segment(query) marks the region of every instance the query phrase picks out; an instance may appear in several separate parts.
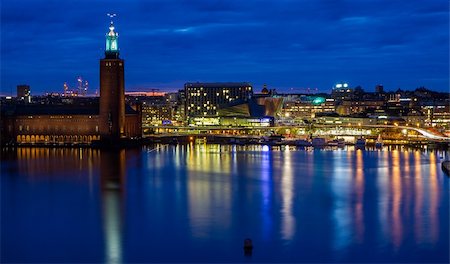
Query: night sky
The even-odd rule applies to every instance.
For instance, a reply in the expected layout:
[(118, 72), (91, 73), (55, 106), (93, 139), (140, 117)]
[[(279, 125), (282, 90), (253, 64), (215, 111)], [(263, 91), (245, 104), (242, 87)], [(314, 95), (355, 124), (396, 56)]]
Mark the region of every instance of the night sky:
[(127, 91), (147, 90), (151, 88), (174, 91), (183, 87), (186, 81), (249, 81), (259, 91), (265, 82), (271, 88), (283, 91), (303, 92), (308, 87), (328, 92), (336, 82), (347, 81), (352, 87), (360, 85), (367, 91), (373, 91), (376, 84), (382, 83), (387, 90), (408, 89), (424, 86), (434, 90), (449, 91), (449, 0), (326, 0), (220, 1), (212, 0), (196, 1), (166, 0), (144, 1), (135, 0), (117, 1), (67, 0), (63, 1), (23, 0), (1, 0), (1, 95), (15, 94), (16, 84), (30, 84), (33, 95), (55, 90), (62, 93), (64, 81), (74, 87), (78, 75), (90, 82), (90, 94), (99, 87), (99, 59), (103, 57), (105, 38), (109, 24), (108, 12), (118, 13), (115, 19), (121, 56), (125, 61)]

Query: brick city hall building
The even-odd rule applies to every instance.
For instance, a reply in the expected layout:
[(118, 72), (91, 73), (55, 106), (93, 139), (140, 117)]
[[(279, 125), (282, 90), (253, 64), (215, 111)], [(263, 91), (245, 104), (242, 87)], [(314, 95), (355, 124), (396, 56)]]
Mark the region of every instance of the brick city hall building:
[(119, 58), (118, 37), (112, 20), (106, 38), (105, 58), (100, 60), (100, 98), (89, 104), (65, 104), (61, 105), (49, 104), (27, 104), (9, 103), (2, 105), (1, 114), (1, 137), (2, 143), (35, 144), (63, 144), (67, 143), (80, 144), (89, 144), (95, 140), (105, 140), (112, 141), (127, 138), (141, 137), (141, 111), (140, 106), (131, 107), (125, 104), (124, 83), (124, 60)]

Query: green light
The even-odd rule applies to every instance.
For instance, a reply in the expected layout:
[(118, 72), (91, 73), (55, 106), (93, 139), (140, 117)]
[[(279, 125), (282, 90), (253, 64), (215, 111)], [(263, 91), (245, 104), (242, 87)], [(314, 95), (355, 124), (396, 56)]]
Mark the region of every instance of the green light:
[(117, 52), (118, 50), (118, 32), (117, 34), (114, 30), (115, 28), (112, 21), (111, 20), (111, 24), (109, 28), (110, 30), (106, 35), (106, 51), (109, 52)]
[(117, 51), (118, 49), (117, 38), (115, 37), (108, 36), (106, 40), (106, 51)]
[(313, 101), (312, 103), (316, 105), (317, 105), (321, 104), (325, 102), (325, 98), (321, 97), (316, 97)]

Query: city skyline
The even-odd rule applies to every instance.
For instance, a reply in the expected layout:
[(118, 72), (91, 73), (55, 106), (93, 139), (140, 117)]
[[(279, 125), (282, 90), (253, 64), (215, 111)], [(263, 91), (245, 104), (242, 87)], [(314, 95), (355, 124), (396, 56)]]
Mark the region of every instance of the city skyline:
[[(353, 87), (360, 85), (369, 92), (380, 82), (387, 90), (404, 89), (410, 90), (422, 86), (441, 92), (448, 91), (448, 1), (394, 3), (387, 1), (289, 1), (240, 3), (236, 1), (219, 2), (197, 1), (186, 3), (182, 1), (131, 1), (125, 5), (117, 1), (90, 3), (86, 1), (64, 3), (57, 6), (48, 1), (23, 1), (19, 4), (12, 1), (5, 1), (2, 5), (2, 22), (1, 95), (14, 94), (16, 85), (29, 83), (33, 94), (62, 91), (64, 82), (69, 82), (79, 76), (89, 81), (91, 95), (99, 88), (97, 59), (103, 55), (105, 27), (109, 21), (106, 12), (117, 12), (116, 23), (122, 57), (126, 60), (126, 91), (152, 89), (173, 90), (182, 89), (184, 83), (199, 81), (249, 81), (257, 92), (265, 82), (269, 87), (288, 92), (305, 92), (301, 88), (318, 88), (318, 92), (329, 92), (335, 82), (346, 81)], [(29, 8), (22, 9), (24, 2)]]

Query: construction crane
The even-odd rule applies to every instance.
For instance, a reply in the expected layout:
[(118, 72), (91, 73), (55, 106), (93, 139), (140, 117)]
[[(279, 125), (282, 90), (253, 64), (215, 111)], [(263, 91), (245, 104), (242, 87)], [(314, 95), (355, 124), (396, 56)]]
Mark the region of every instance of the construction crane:
[(157, 88), (151, 88), (150, 91), (152, 92), (152, 96), (155, 96), (155, 93), (161, 90)]

